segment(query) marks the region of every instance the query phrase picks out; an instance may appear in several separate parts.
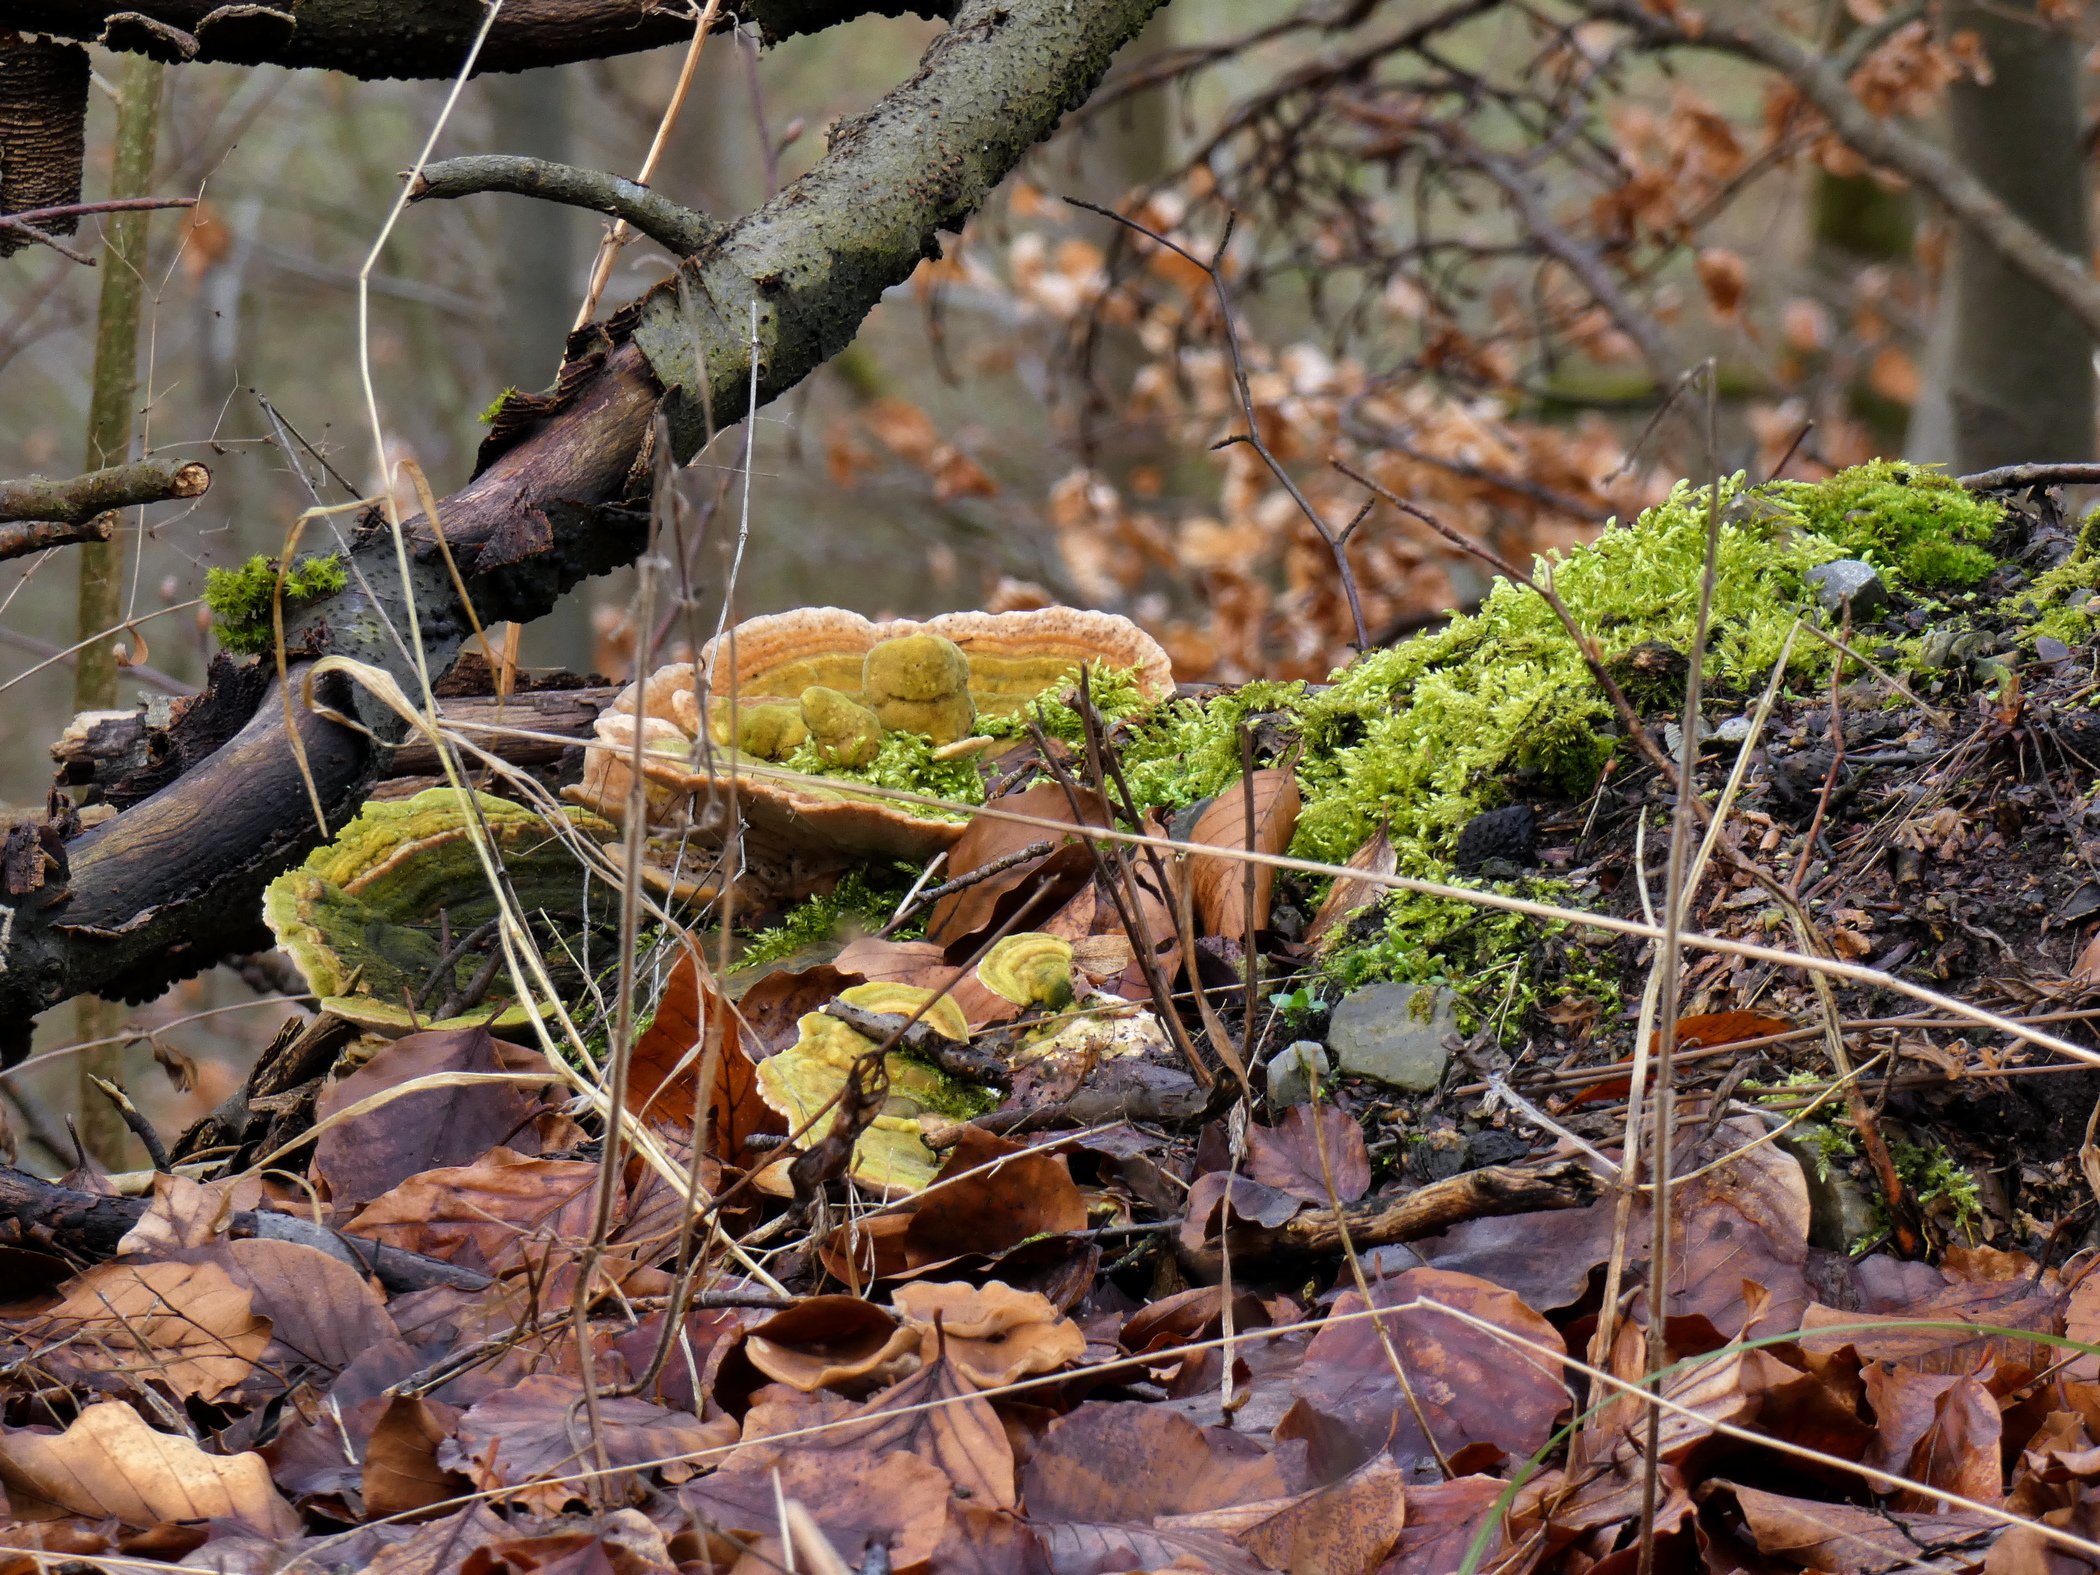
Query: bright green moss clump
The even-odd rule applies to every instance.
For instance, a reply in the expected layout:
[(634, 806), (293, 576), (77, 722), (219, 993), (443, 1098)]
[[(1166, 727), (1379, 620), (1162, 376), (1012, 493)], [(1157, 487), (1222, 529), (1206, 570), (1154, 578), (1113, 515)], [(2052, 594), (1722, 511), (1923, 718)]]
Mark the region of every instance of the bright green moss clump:
[[(1364, 657), (1336, 673), (1329, 687), (1256, 683), (1205, 703), (1168, 706), (1138, 729), (1125, 763), (1141, 799), (1180, 807), (1222, 790), (1240, 773), (1239, 725), (1249, 717), (1281, 709), (1297, 724), (1302, 807), (1292, 854), (1340, 864), (1383, 827), (1401, 874), (1447, 881), (1455, 836), (1474, 815), (1519, 796), (1580, 797), (1623, 742), (1619, 720), (1576, 646), (1540, 595), (1499, 580), (1478, 613)], [(1869, 555), (1899, 591), (1969, 583), (1993, 567), (1984, 547), (2003, 511), (1935, 472), (1875, 463), (1818, 483), (1781, 483), (1750, 490), (1740, 475), (1720, 483), (1720, 543), (1706, 672), (1709, 694), (1747, 694), (1767, 682), (1796, 617), (1822, 617), (1803, 579), (1808, 569), (1843, 556)], [(1552, 584), (1609, 669), (1646, 644), (1686, 653), (1692, 640), (1709, 518), (1708, 491), (1683, 483), (1632, 527), (1607, 528), (1593, 544), (1542, 559), (1535, 573)], [(1533, 922), (1442, 901), (1390, 897), (1379, 928), (1329, 957), (1328, 975), (1344, 987), (1380, 978), (1461, 983), (1461, 1010), (1481, 1017), (1543, 934)], [(1811, 686), (1829, 669), (1829, 648), (1802, 639), (1789, 659), (1793, 680)]]
[(1759, 492), (1795, 511), (1808, 528), (1853, 554), (1895, 571), (1908, 583), (1923, 590), (1968, 587), (1985, 577), (1997, 564), (1986, 548), (2005, 514), (2002, 502), (1975, 494), (1941, 471), (1887, 460), (1878, 460), (1846, 470), (1822, 482), (1775, 482)]
[[(789, 755), (783, 763), (790, 770), (846, 781), (855, 781), (975, 805), (984, 801), (984, 783), (973, 756), (949, 761), (937, 758), (933, 744), (923, 735), (893, 732), (883, 734), (871, 761), (852, 767), (835, 764), (814, 736)], [(947, 810), (925, 805), (909, 805), (910, 812), (924, 819), (967, 820), (967, 809)]]
[[(1047, 735), (1076, 747), (1084, 743), (1085, 729), (1077, 708), (1067, 703), (1066, 696), (1077, 694), (1077, 679), (1062, 681), (1041, 692), (1036, 698), (1003, 714), (979, 714), (974, 725), (979, 735), (1000, 738), (1022, 738), (1028, 736), (1030, 722), (1040, 723)], [(1112, 724), (1141, 713), (1147, 704), (1137, 685), (1137, 670), (1093, 668), (1088, 673), (1088, 694), (1097, 715)]]
[[(855, 870), (844, 875), (830, 892), (808, 898), (786, 911), (778, 925), (754, 935), (730, 970), (738, 972), (792, 955), (803, 948), (837, 938), (845, 927), (866, 935), (879, 931), (903, 900), (915, 872), (906, 867), (893, 871), (886, 881), (869, 872)], [(906, 939), (919, 933), (920, 923), (903, 925), (893, 938)]]
[[(203, 600), (214, 615), (214, 628), (222, 648), (240, 654), (256, 654), (270, 648), (273, 642), (271, 607), (277, 592), (277, 563), (259, 554), (237, 568), (208, 569)], [(283, 597), (286, 615), (306, 603), (341, 591), (347, 583), (347, 570), (339, 553), (301, 557), (286, 572)]]

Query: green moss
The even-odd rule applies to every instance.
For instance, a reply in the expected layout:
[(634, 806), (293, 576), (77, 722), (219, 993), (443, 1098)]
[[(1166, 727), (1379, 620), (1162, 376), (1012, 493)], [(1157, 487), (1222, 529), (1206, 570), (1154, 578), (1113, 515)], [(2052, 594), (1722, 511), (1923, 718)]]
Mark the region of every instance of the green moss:
[[(843, 875), (831, 892), (811, 897), (789, 909), (778, 926), (754, 934), (730, 971), (735, 972), (778, 960), (807, 947), (835, 939), (848, 927), (859, 933), (872, 933), (886, 924), (905, 895), (917, 871), (899, 865), (886, 872), (853, 871)], [(909, 939), (921, 930), (923, 922), (902, 927), (892, 938)]]
[(520, 391), (514, 387), (506, 387), (495, 396), (483, 410), (478, 413), (477, 419), (483, 426), (492, 426), (506, 401)]
[[(973, 757), (946, 761), (936, 758), (934, 746), (925, 736), (903, 733), (885, 733), (873, 760), (864, 766), (850, 768), (828, 764), (815, 740), (805, 743), (783, 762), (789, 770), (902, 790), (974, 805), (983, 802), (984, 784)], [(969, 812), (913, 805), (907, 806), (913, 814), (926, 819), (966, 820)]]
[[(208, 569), (203, 599), (213, 615), (215, 631), (222, 647), (238, 654), (255, 654), (272, 648), (272, 603), (277, 593), (277, 561), (258, 554), (237, 568)], [(285, 575), (283, 599), (287, 616), (302, 605), (341, 591), (347, 583), (347, 570), (339, 553), (299, 557)]]
[[(1542, 944), (1565, 933), (1568, 927), (1457, 900), (1396, 892), (1382, 906), (1376, 931), (1334, 949), (1321, 967), (1320, 980), (1337, 996), (1366, 983), (1386, 980), (1446, 986), (1452, 992), (1461, 1030), (1469, 1034), (1499, 1017), (1513, 1034), (1530, 1010), (1567, 997), (1589, 995), (1610, 1011), (1619, 1005), (1618, 983), (1582, 946), (1570, 945), (1551, 967), (1543, 967)], [(1546, 879), (1499, 883), (1455, 882), (1564, 905), (1569, 895), (1566, 884)]]
[(1935, 468), (1878, 459), (1819, 482), (1776, 482), (1761, 490), (1772, 499), (1794, 510), (1810, 530), (1884, 569), (1893, 569), (1910, 584), (1926, 590), (1967, 587), (1984, 578), (1997, 564), (1986, 547), (2005, 515), (2004, 504), (1975, 494)]
[[(1031, 721), (1039, 723), (1046, 734), (1075, 747), (1083, 744), (1086, 731), (1079, 712), (1066, 698), (1077, 694), (1076, 681), (1066, 679), (1042, 691), (1036, 698), (1000, 715), (979, 714), (974, 726), (982, 736), (1005, 738), (1027, 737)], [(1097, 714), (1111, 724), (1136, 716), (1146, 709), (1146, 702), (1138, 687), (1138, 670), (1132, 669), (1094, 669), (1088, 675), (1088, 694)]]

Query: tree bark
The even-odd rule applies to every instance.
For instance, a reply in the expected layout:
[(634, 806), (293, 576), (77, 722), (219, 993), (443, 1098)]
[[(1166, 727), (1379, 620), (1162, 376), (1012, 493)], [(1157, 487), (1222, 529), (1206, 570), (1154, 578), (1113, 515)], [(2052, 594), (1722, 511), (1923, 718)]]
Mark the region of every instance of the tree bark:
[[(7, 18), (17, 27), (178, 60), (331, 69), (362, 78), (445, 78), (455, 76), (483, 19), (482, 5), (416, 0), (279, 0), (275, 6), (227, 5), (221, 0), (13, 0)], [(691, 36), (691, 17), (650, 0), (507, 0), (477, 61), (477, 72), (510, 72), (604, 58), (684, 41)], [(742, 21), (756, 23), (769, 40), (821, 30), (864, 14), (946, 16), (953, 8), (946, 0), (744, 0), (723, 9), (723, 27)]]
[[(1953, 334), (1944, 390), (1953, 414), (1954, 452), (1948, 457), (1963, 473), (2034, 460), (2084, 460), (2093, 453), (2095, 418), (2093, 334), (2071, 307), (1968, 229), (1958, 231), (1946, 309), (1951, 309)], [(2070, 33), (2047, 26), (2024, 0), (1997, 0), (1952, 11), (1948, 26), (1974, 30), (1983, 41), (1993, 77), (1987, 85), (1963, 80), (1949, 89), (1950, 150), (1985, 187), (2056, 247), (2082, 258), (2090, 248), (2080, 105), (2080, 45)]]
[[(966, 0), (912, 77), (863, 115), (839, 125), (820, 164), (764, 206), (739, 220), (644, 301), (574, 340), (555, 401), (499, 411), (479, 475), (439, 507), (446, 539), (484, 623), (537, 617), (574, 583), (633, 558), (646, 538), (651, 445), (660, 411), (676, 458), (694, 453), (709, 423), (740, 420), (746, 405), (753, 317), (757, 325), (760, 403), (777, 398), (850, 342), (866, 313), (971, 214), (1009, 169), (1095, 88), (1116, 50), (1145, 24), (1162, 0)], [(43, 890), (0, 903), (0, 1050), (20, 1052), (35, 1012), (71, 995), (95, 989), (139, 999), (226, 953), (260, 945), (260, 890), (319, 840), (305, 783), (289, 746), (283, 692), (273, 688), (245, 727), (211, 759), (141, 803), (64, 845), (69, 867)], [(339, 653), (377, 666), (414, 694), (415, 670), (391, 630), (407, 628), (406, 596), (414, 594), (427, 663), (441, 671), (471, 632), (428, 520), (405, 521), (409, 585), (402, 585), (390, 529), (368, 518), (354, 538), (347, 591), (306, 608), (287, 628), (289, 647), (302, 654)], [(299, 709), (297, 724), (331, 829), (353, 814), (377, 772), (379, 751), (367, 737)], [(384, 707), (342, 682), (324, 697), (388, 740), (401, 725)], [(289, 680), (295, 697), (308, 669), (295, 665)]]
[(212, 473), (200, 462), (150, 459), (98, 469), (74, 478), (53, 481), (34, 477), (18, 481), (0, 481), (0, 522), (38, 521), (83, 526), (105, 512), (150, 503), (199, 497), (208, 489)]

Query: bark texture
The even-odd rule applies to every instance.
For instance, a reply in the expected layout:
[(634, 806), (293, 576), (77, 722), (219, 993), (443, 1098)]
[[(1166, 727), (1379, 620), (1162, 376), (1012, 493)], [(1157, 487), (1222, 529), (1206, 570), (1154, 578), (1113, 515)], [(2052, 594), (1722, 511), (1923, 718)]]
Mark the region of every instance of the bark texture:
[[(956, 229), (1027, 150), (1093, 91), (1116, 49), (1144, 26), (1161, 0), (967, 0), (909, 80), (838, 131), (818, 167), (725, 232), (638, 306), (576, 335), (554, 396), (505, 401), (473, 481), (438, 507), (446, 538), (484, 623), (538, 616), (577, 581), (631, 559), (645, 542), (651, 451), (660, 408), (678, 458), (697, 448), (711, 408), (722, 422), (739, 420), (746, 404), (752, 309), (757, 308), (760, 402), (779, 397), (847, 344), (881, 295), (938, 250), (938, 232)], [(0, 895), (0, 1035), (0, 1052), (22, 1048), (34, 1013), (84, 990), (139, 998), (225, 954), (257, 945), (261, 887), (315, 844), (319, 834), (287, 737), (283, 692), (273, 687), (245, 725), (218, 753), (134, 807), (64, 845), (64, 865), (33, 891)], [(441, 671), (471, 632), (426, 519), (405, 522), (410, 584), (403, 586), (385, 522), (366, 520), (352, 547), (348, 590), (302, 611), (286, 633), (299, 659), (337, 652), (377, 665), (414, 693), (414, 663), (398, 639), (412, 590), (427, 662)], [(331, 828), (356, 811), (386, 752), (360, 734), (300, 710), (297, 723)], [(344, 684), (324, 697), (385, 738), (399, 736), (392, 714)]]
[[(86, 109), (90, 76), (87, 52), (74, 45), (23, 37), (0, 27), (0, 215), (76, 203), (81, 195)], [(0, 259), (32, 242), (0, 231)], [(49, 233), (74, 234), (78, 220), (65, 217), (40, 226)]]
[(34, 477), (18, 481), (0, 481), (0, 523), (27, 520), (80, 525), (107, 511), (157, 502), (196, 498), (208, 489), (211, 477), (208, 467), (195, 461), (148, 459), (129, 464), (111, 466), (65, 480), (47, 480)]

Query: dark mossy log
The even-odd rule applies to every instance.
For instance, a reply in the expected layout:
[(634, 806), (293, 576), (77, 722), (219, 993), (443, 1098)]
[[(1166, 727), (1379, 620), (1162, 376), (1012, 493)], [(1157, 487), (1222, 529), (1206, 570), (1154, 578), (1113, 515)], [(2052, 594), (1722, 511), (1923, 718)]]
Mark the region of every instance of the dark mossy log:
[[(455, 77), (483, 21), (483, 6), (444, 0), (278, 0), (276, 4), (226, 3), (222, 0), (12, 0), (5, 19), (13, 26), (145, 53), (164, 60), (329, 69), (368, 79)], [(478, 71), (510, 72), (616, 56), (687, 40), (694, 30), (690, 17), (656, 0), (506, 0), (480, 53)], [(721, 7), (720, 27), (754, 23), (768, 41), (821, 30), (866, 14), (943, 17), (949, 8), (938, 0), (736, 0)]]
[[(694, 454), (709, 430), (741, 417), (752, 397), (751, 344), (757, 345), (756, 401), (777, 399), (850, 342), (867, 313), (959, 227), (1025, 153), (1093, 92), (1116, 50), (1143, 27), (1161, 0), (965, 0), (912, 76), (863, 115), (840, 125), (820, 163), (762, 207), (734, 222), (643, 302), (573, 336), (553, 394), (504, 400), (473, 480), (438, 506), (445, 537), (483, 624), (539, 616), (579, 580), (631, 560), (645, 543), (659, 432), (675, 461)], [(347, 728), (297, 707), (306, 770), (289, 743), (283, 688), (273, 688), (225, 746), (149, 798), (65, 844), (66, 869), (0, 912), (0, 1055), (21, 1051), (36, 1012), (79, 992), (138, 999), (227, 953), (257, 945), (262, 886), (318, 843), (317, 798), (331, 832), (357, 810), (403, 724), (365, 689), (332, 674), (323, 699), (356, 722)], [(372, 666), (413, 697), (422, 671), (443, 672), (472, 631), (431, 523), (418, 515), (395, 531), (370, 516), (354, 530), (346, 589), (303, 608), (287, 627), (291, 695), (301, 696), (313, 657), (338, 654)]]

